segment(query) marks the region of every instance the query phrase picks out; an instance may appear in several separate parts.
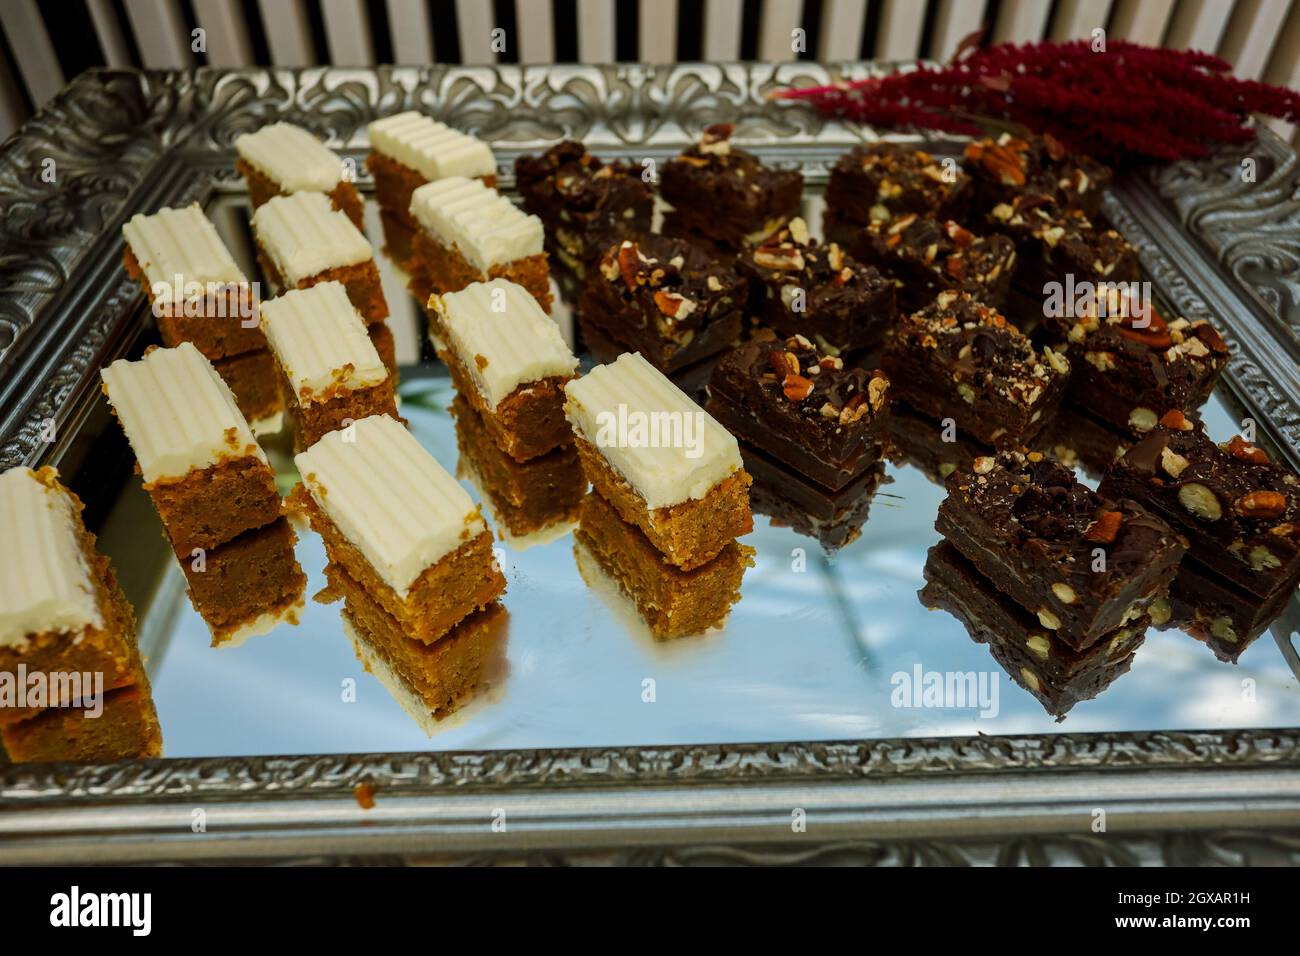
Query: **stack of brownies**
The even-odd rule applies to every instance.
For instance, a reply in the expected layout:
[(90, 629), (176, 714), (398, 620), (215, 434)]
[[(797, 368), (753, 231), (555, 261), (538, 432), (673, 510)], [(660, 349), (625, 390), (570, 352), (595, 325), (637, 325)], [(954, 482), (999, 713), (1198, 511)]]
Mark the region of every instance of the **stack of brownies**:
[(462, 477), (471, 479), (490, 503), (499, 531), (517, 547), (526, 547), (565, 532), (573, 525), (586, 484), (563, 409), (565, 384), (575, 376), (579, 364), (555, 325), (525, 288), (503, 279), (495, 279), (430, 299), (430, 335), (439, 356), (449, 369), (457, 394), (453, 405)]
[(125, 240), (124, 264), (129, 276), (141, 284), (150, 303), (162, 341), (169, 347), (189, 341), (208, 359), (232, 390), (242, 413), (256, 434), (271, 434), (280, 431), (284, 401), (276, 384), (275, 365), (258, 324), (256, 289), (236, 263), (213, 226), (196, 203), (185, 207), (163, 209), (151, 215), (137, 214), (122, 226)]
[(82, 524), (80, 500), (60, 484), (56, 470), (17, 467), (0, 474), (0, 526), (5, 527), (5, 547), (0, 550), (0, 742), (13, 762), (104, 762), (161, 755), (162, 740), (149, 682), (137, 643), (133, 611), (123, 595), (107, 559), (96, 551), (95, 538)]
[(579, 527), (575, 530), (575, 554), (581, 571), (595, 568), (618, 584), (658, 639), (698, 633), (722, 624), (737, 598), (744, 571), (753, 563), (754, 550), (735, 541), (753, 529), (748, 494), (751, 479), (744, 469), (736, 439), (639, 354), (627, 353), (566, 384), (565, 413), (573, 429), (583, 468), (594, 489), (582, 502)]
[(1099, 487), (1103, 495), (1132, 497), (1189, 539), (1190, 547), (1171, 588), (1169, 605), (1153, 615), (1158, 626), (1179, 627), (1206, 644), (1222, 660), (1236, 663), (1242, 652), (1282, 614), (1300, 582), (1300, 478), (1293, 470), (1272, 461), (1265, 451), (1238, 435), (1218, 445), (1206, 435), (1202, 426), (1173, 409), (1111, 466)]
[(753, 509), (818, 540), (829, 551), (855, 540), (868, 516), (870, 502), (884, 478), (884, 456), (888, 438), (889, 380), (880, 372), (847, 366), (842, 358), (821, 352), (807, 337), (797, 333), (784, 340), (768, 329), (760, 329), (750, 341), (727, 354), (715, 367), (708, 388), (708, 411), (739, 440), (745, 468), (754, 478), (751, 494)]
[(137, 458), (139, 470), (188, 583), (191, 602), (211, 629), (214, 645), (233, 645), (268, 631), (281, 622), (297, 623), (305, 592), (305, 578), (294, 556), (295, 535), (284, 515), (274, 473), (223, 379), (190, 342), (171, 348), (151, 348), (140, 361), (117, 360), (102, 371), (103, 388)]
[(1008, 451), (975, 459), (971, 469), (952, 474), (947, 481), (948, 495), (940, 507), (935, 527), (945, 538), (930, 551), (924, 572), (927, 583), (919, 595), (926, 606), (942, 608), (960, 618), (974, 640), (988, 643), (992, 654), (1014, 680), (1037, 697), (1049, 713), (1062, 718), (1076, 702), (1094, 697), (1127, 670), (1156, 609), (1165, 598), (1188, 542), (1134, 500), (1108, 498), (1082, 485), (1068, 467), (1037, 452)]
[(344, 601), (343, 615), (358, 656), (426, 730), (463, 703), (469, 692), (490, 679), (504, 638), (498, 601), (506, 584), (493, 552), (491, 533), (467, 493), (395, 418), (382, 414), (365, 417), (343, 430), (332, 431), (294, 458), (302, 479), (290, 495), (289, 503), (323, 539), (328, 560), (325, 572), (329, 585), (317, 600)]

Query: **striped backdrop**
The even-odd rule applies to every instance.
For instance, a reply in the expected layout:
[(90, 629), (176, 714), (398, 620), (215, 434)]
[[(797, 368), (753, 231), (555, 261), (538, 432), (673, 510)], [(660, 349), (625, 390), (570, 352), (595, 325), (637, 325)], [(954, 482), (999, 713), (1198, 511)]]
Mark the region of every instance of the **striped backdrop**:
[[(1110, 37), (1215, 52), (1235, 65), (1237, 75), (1300, 88), (1300, 0), (41, 0), (4, 0), (0, 5), (0, 138), (10, 133), (76, 74), (89, 67), (106, 65), (157, 68), (262, 65), (286, 66), (451, 63), (643, 62), (814, 59), (822, 60), (947, 58), (963, 35), (987, 23), (994, 41), (1081, 38), (1103, 25)], [(198, 27), (204, 30), (207, 51), (193, 52), (191, 38)], [(1274, 127), (1300, 147), (1300, 133), (1285, 124)], [(793, 50), (792, 34), (803, 30), (803, 50)]]

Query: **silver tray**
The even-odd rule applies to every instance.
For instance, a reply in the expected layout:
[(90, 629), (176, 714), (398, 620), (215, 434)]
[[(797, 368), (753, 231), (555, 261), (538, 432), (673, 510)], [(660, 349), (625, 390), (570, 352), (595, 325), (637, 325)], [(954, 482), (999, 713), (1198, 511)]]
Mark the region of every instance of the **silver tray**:
[[(800, 167), (809, 183), (807, 213), (815, 225), (828, 165), (851, 144), (873, 135), (764, 98), (771, 87), (861, 76), (876, 67), (788, 65), (266, 70), (84, 74), (1, 149), (0, 466), (56, 462), (83, 496), (139, 615), (169, 757), (110, 766), (0, 767), (0, 862), (204, 860), (431, 862), (1300, 862), (1300, 704), (1289, 622), (1229, 668), (1181, 633), (1151, 633), (1130, 674), (1056, 725), (949, 616), (925, 611), (914, 597), (940, 491), (911, 469), (894, 469), (860, 541), (827, 560), (813, 541), (760, 521), (751, 539), (760, 554), (724, 632), (667, 644), (652, 642), (617, 595), (577, 576), (569, 537), (525, 550), (501, 546), (509, 580), (508, 671), (496, 687), (426, 737), (354, 659), (333, 607), (310, 604), (302, 623), (231, 649), (211, 649), (137, 483), (118, 488), (124, 447), (98, 398), (97, 369), (151, 335), (138, 289), (121, 270), (120, 222), (137, 211), (200, 200), (237, 248), (247, 242), (244, 186), (233, 170), (233, 136), (279, 117), (316, 129), (347, 157), (365, 156), (364, 125), (374, 116), (416, 106), (493, 141), (507, 188), (514, 157), (571, 135), (605, 156), (664, 159), (714, 121), (738, 121), (737, 138), (772, 162)], [(1160, 293), (1183, 315), (1214, 319), (1233, 350), (1228, 372), (1208, 411), (1211, 433), (1227, 434), (1245, 415), (1257, 420), (1263, 441), (1300, 468), (1300, 169), (1291, 151), (1267, 133), (1248, 148), (1121, 179), (1105, 210), (1137, 248)], [(997, 713), (893, 706), (894, 676), (920, 668), (997, 680)], [(418, 437), (449, 469), (456, 464), (445, 377), (435, 363), (404, 368), (403, 409)], [(298, 551), (312, 593), (322, 585), (320, 542), (304, 533)], [(418, 311), (393, 273), (384, 276), (397, 325)], [(362, 810), (354, 788), (372, 784), (376, 806)], [(358, 703), (343, 705), (338, 688), (357, 679)], [(1241, 182), (1242, 158), (1255, 160), (1256, 182)], [(194, 810), (204, 809), (207, 828), (195, 833)]]

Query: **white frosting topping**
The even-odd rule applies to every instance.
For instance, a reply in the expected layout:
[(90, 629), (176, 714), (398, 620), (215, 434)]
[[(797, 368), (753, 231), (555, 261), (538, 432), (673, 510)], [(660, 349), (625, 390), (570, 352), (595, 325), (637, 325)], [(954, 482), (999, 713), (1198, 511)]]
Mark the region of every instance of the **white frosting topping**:
[(337, 386), (355, 390), (379, 385), (387, 378), (387, 370), (369, 336), (364, 320), (349, 300), (344, 286), (335, 280), (300, 290), (294, 290), (261, 304), (261, 322), (270, 347), (301, 402), (321, 401), (331, 397), (329, 390)]
[(69, 633), (89, 627), (101, 627), (103, 622), (80, 538), (82, 528), (78, 510), (65, 489), (47, 486), (30, 468), (17, 467), (0, 474), (0, 527), (4, 527), (4, 546), (0, 548), (0, 647), (21, 647), (31, 635), (49, 632)]
[(714, 486), (743, 466), (736, 439), (638, 353), (624, 353), (612, 362), (566, 384), (566, 415), (578, 434), (600, 450), (608, 463), (642, 496), (649, 511), (704, 497)]
[(152, 288), (154, 301), (159, 304), (169, 305), (203, 295), (203, 289), (195, 289), (193, 294), (186, 294), (184, 285), (237, 284), (248, 281), (221, 240), (215, 226), (206, 218), (197, 202), (185, 207), (163, 209), (151, 215), (137, 214), (122, 226), (124, 237)]
[(428, 568), (483, 531), (486, 526), (465, 489), (434, 459), (400, 423), (387, 415), (374, 415), (355, 422), (351, 428), (331, 432), (294, 458), (308, 492), (348, 541), (358, 548), (376, 572), (399, 596), (405, 597), (416, 580)]
[(242, 159), (277, 185), (285, 193), (304, 191), (330, 192), (342, 180), (342, 163), (339, 157), (308, 131), (288, 123), (278, 122), (263, 127), (255, 132), (237, 136), (233, 145)]
[(413, 192), (409, 211), (421, 226), (447, 246), (455, 245), (467, 261), (481, 272), (486, 273), (490, 268), (543, 253), (544, 230), (541, 220), (524, 212), (506, 198), (477, 180), (451, 177), (424, 184)]
[(373, 148), (431, 181), (451, 176), (474, 178), (496, 175), (496, 163), (491, 149), (486, 143), (414, 111), (408, 111), (371, 122), (369, 126), (369, 137)]
[(487, 282), (471, 284), (462, 290), (432, 299), (447, 335), (447, 344), (468, 371), (489, 408), (495, 409), (498, 403), (524, 384), (555, 376), (572, 376), (579, 363), (565, 342), (556, 323), (545, 314), (533, 296), (520, 286), (501, 278)]
[(254, 456), (265, 462), (265, 457), (226, 383), (192, 343), (184, 342), (174, 348), (156, 348), (138, 362), (119, 359), (101, 371), (108, 398), (137, 457), (146, 485), (164, 478), (178, 478), (213, 465), (225, 457)]
[(258, 208), (251, 219), (259, 244), (290, 287), (295, 287), (303, 280), (333, 268), (353, 265), (373, 259), (373, 251), (365, 236), (344, 213), (334, 209), (328, 197), (317, 192), (301, 192), (274, 197)]

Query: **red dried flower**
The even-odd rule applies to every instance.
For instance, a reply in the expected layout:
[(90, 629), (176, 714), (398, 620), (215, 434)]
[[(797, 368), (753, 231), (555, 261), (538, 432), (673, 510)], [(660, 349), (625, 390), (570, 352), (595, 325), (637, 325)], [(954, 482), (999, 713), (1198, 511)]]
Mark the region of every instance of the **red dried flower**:
[(804, 100), (825, 113), (881, 127), (914, 128), (973, 134), (981, 132), (977, 119), (1009, 121), (1041, 133), (1050, 133), (1074, 149), (1114, 163), (1145, 159), (1169, 160), (1204, 156), (1217, 144), (1247, 142), (1256, 135), (1249, 118), (1258, 113), (1300, 123), (1300, 92), (1232, 77), (1229, 63), (1206, 53), (1149, 47), (1118, 40), (1108, 40), (1105, 51), (1094, 51), (1087, 41), (999, 44), (980, 49), (967, 37), (953, 62), (941, 68), (920, 63), (885, 76), (828, 86), (778, 91), (774, 97)]

